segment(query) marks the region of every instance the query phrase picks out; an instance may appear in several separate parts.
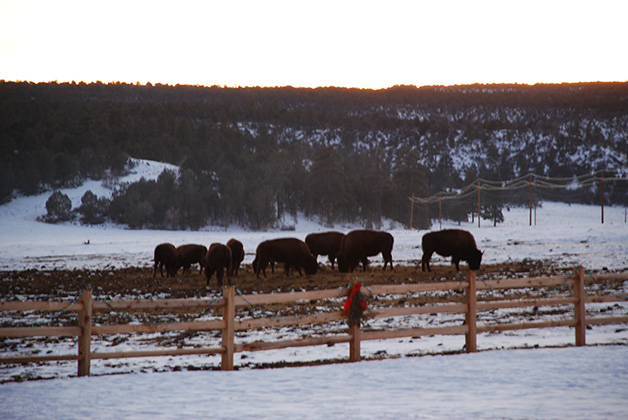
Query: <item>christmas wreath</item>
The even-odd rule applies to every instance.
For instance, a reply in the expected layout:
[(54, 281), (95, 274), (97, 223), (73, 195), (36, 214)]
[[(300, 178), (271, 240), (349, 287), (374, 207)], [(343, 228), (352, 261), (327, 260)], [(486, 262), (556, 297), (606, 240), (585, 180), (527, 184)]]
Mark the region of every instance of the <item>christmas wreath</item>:
[(352, 286), (346, 301), (344, 308), (345, 313), (348, 315), (348, 321), (349, 325), (359, 325), (364, 317), (364, 312), (368, 306), (368, 302), (365, 295), (361, 292), (362, 282), (355, 281)]

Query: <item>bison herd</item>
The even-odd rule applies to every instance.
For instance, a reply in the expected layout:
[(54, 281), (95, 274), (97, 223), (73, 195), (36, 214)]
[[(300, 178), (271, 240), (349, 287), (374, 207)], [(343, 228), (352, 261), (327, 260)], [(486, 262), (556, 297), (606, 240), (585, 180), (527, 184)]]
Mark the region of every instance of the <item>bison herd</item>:
[[(286, 276), (293, 269), (308, 275), (316, 274), (318, 267), (317, 259), (319, 255), (327, 256), (333, 270), (336, 263), (339, 272), (351, 272), (361, 263), (364, 271), (368, 267), (368, 258), (381, 253), (384, 260), (383, 271), (388, 264), (393, 271), (392, 252), (394, 237), (388, 232), (369, 230), (355, 230), (345, 234), (333, 231), (306, 235), (305, 242), (295, 238), (282, 238), (263, 241), (258, 245), (252, 267), (256, 276), (265, 275), (268, 265), (274, 271), (274, 263), (284, 263)], [(237, 274), (245, 255), (243, 244), (235, 239), (230, 239), (226, 244), (212, 243), (208, 248), (202, 245), (188, 244), (177, 247), (169, 243), (159, 244), (154, 251), (154, 278), (159, 268), (162, 278), (165, 267), (167, 277), (174, 277), (181, 267), (186, 274), (193, 264), (199, 264), (200, 272), (204, 271), (208, 284), (215, 273), (220, 288), (226, 272), (229, 283), (231, 277)], [(433, 253), (452, 258), (452, 262), (459, 272), (459, 261), (466, 261), (472, 271), (479, 269), (483, 253), (478, 250), (473, 236), (467, 231), (455, 229), (426, 233), (422, 239), (423, 254), (421, 264), (423, 271), (430, 271), (429, 262)]]
[(211, 278), (215, 272), (219, 286), (222, 286), (222, 281), (226, 272), (228, 277), (237, 274), (241, 263), (244, 258), (244, 249), (242, 243), (235, 239), (230, 239), (226, 245), (218, 243), (212, 243), (209, 248), (202, 245), (192, 244), (188, 244), (177, 247), (169, 243), (164, 243), (157, 245), (154, 251), (154, 270), (153, 277), (156, 277), (157, 269), (159, 269), (162, 277), (164, 267), (168, 277), (174, 277), (181, 267), (184, 273), (188, 272), (192, 264), (198, 263), (200, 267), (200, 274), (204, 269), (208, 285)]

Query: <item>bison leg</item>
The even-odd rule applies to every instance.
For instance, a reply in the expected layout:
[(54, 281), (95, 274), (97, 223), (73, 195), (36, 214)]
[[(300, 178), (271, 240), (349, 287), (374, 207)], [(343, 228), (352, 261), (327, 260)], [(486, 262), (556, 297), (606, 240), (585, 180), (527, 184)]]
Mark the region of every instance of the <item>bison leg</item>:
[(335, 258), (333, 255), (329, 255), (328, 258), (331, 265), (332, 270), (334, 270), (334, 266)]
[(452, 264), (456, 264), (455, 265), (457, 272), (460, 272), (459, 264), (460, 260), (460, 258), (453, 256), (452, 257)]
[(387, 264), (391, 265), (390, 266), (390, 270), (393, 271), (392, 254), (390, 253), (386, 253), (388, 254), (383, 254), (384, 259), (385, 263), (383, 267), (383, 270), (385, 270)]
[[(259, 279), (259, 272), (260, 270), (265, 278), (266, 276), (266, 270), (268, 263), (267, 261), (260, 261), (258, 264), (258, 272), (257, 276)], [(273, 272), (274, 274), (274, 269)]]
[(428, 272), (432, 270), (431, 269), (429, 263), (430, 260), (432, 255), (432, 252), (424, 252), (423, 256), (422, 257), (422, 271), (424, 272), (426, 271), (426, 267)]
[(207, 280), (207, 281), (206, 285), (209, 286), (211, 277), (213, 274), (213, 270), (209, 269), (206, 269), (205, 272), (205, 276)]
[(167, 275), (167, 277), (175, 277), (178, 270), (179, 269), (175, 266), (177, 265), (167, 264), (165, 264), (166, 271)]
[(219, 269), (216, 271), (216, 275), (218, 282), (219, 289), (222, 289), (223, 282), (222, 282), (224, 274), (224, 270), (223, 269)]
[(266, 276), (266, 267), (268, 263), (267, 261), (263, 261), (261, 258), (259, 259), (256, 258), (253, 262), (253, 265), (256, 276), (259, 280), (259, 275), (261, 271), (265, 278)]

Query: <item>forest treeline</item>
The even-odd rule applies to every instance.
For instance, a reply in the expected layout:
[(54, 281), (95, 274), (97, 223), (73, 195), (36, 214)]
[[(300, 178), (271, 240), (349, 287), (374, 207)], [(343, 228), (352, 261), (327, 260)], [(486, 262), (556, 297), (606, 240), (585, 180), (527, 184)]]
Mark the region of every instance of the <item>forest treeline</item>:
[[(287, 215), (317, 217), (325, 224), (356, 222), (379, 228), (384, 219), (409, 223), (409, 196), (428, 196), (436, 191), (459, 188), (476, 177), (507, 180), (531, 172), (548, 176), (569, 177), (608, 168), (625, 177), (628, 171), (628, 83), (601, 83), (542, 85), (477, 85), (446, 87), (397, 86), (381, 90), (330, 88), (252, 88), (84, 83), (36, 83), (0, 81), (0, 203), (18, 194), (28, 195), (80, 184), (86, 179), (104, 179), (123, 174), (131, 157), (172, 163), (181, 167), (179, 173), (165, 172), (156, 181), (145, 180), (117, 189), (111, 199), (87, 196), (83, 220), (91, 224), (109, 220), (139, 228), (195, 229), (207, 224), (224, 225), (237, 224), (254, 230), (280, 225)], [(414, 227), (428, 227), (434, 210), (419, 206), (414, 213)], [(606, 194), (611, 202), (626, 202), (626, 188), (609, 184)], [(590, 189), (565, 198), (572, 201), (594, 201), (598, 192)], [(472, 206), (455, 212), (465, 214), (473, 212)]]

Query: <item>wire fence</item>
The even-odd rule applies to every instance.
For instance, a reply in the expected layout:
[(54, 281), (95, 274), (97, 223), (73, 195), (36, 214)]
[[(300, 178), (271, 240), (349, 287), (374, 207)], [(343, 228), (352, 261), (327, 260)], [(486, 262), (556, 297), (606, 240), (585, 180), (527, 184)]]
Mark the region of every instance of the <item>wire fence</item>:
[(604, 204), (628, 204), (628, 178), (618, 171), (608, 170), (598, 170), (593, 173), (568, 177), (551, 177), (531, 173), (511, 180), (499, 181), (478, 178), (462, 188), (441, 191), (428, 197), (409, 196), (411, 207), (410, 228), (416, 205), (427, 208), (431, 216), (438, 212), (439, 221), (444, 218), (456, 221), (467, 220), (470, 213), (473, 219), (478, 215), (478, 227), (481, 218), (497, 220), (502, 207), (509, 205), (528, 205), (530, 209), (530, 224), (532, 224), (532, 213), (538, 203), (547, 200), (573, 203), (596, 204), (601, 205), (601, 222), (604, 223)]

